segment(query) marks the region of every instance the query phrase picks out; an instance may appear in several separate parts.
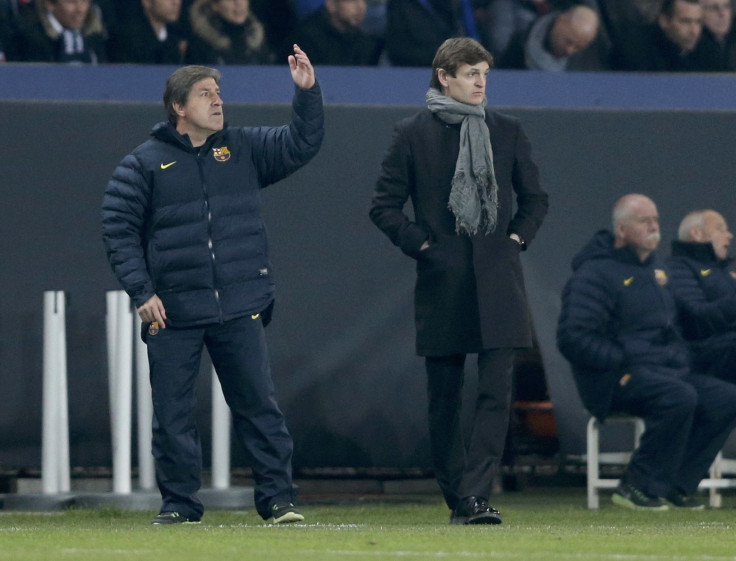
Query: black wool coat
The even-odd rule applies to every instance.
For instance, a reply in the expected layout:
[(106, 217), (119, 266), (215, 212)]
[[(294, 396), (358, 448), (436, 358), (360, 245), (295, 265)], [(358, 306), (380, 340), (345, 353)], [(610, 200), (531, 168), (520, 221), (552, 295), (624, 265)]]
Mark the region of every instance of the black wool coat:
[[(475, 352), (492, 348), (519, 348), (531, 345), (531, 325), (519, 255), (522, 247), (508, 236), (516, 232), (528, 248), (542, 222), (548, 207), (547, 196), (540, 186), (538, 170), (531, 157), (531, 146), (517, 118), (486, 110), (486, 122), (490, 131), (496, 177), (499, 188), (498, 222), (495, 231), (489, 234), (458, 235), (455, 230), (455, 219), (448, 206), (451, 183), (459, 150), (460, 125), (447, 125), (426, 109), (397, 123), (392, 143), (385, 157), (375, 189), (370, 216), (374, 223), (406, 254), (416, 260), (417, 274), (415, 293), (416, 351), (421, 356), (442, 356)], [(413, 208), (413, 220), (403, 209), (410, 198)], [(431, 246), (420, 253), (420, 248), (426, 240)]]

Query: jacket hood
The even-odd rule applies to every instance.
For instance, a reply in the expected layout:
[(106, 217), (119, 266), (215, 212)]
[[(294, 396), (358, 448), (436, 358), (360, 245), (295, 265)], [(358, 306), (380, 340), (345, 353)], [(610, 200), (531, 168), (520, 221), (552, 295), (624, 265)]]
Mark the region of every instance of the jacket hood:
[(621, 262), (629, 263), (639, 265), (648, 265), (654, 258), (654, 252), (643, 262), (641, 262), (635, 251), (629, 247), (624, 247), (618, 248), (614, 247), (614, 236), (609, 230), (599, 230), (593, 237), (574, 257), (572, 263), (573, 272), (589, 260), (611, 258)]
[[(234, 28), (234, 24), (228, 24), (217, 14), (211, 9), (212, 0), (195, 0), (190, 9), (190, 23), (193, 32), (218, 51), (228, 51), (233, 47), (231, 38), (224, 32), (224, 28), (229, 25)], [(258, 50), (264, 47), (265, 33), (263, 26), (251, 11), (242, 26), (244, 30), (245, 50)]]
[(583, 263), (593, 259), (606, 258), (611, 257), (614, 249), (614, 236), (609, 230), (599, 230), (592, 238), (574, 257), (572, 263), (572, 267), (575, 272)]

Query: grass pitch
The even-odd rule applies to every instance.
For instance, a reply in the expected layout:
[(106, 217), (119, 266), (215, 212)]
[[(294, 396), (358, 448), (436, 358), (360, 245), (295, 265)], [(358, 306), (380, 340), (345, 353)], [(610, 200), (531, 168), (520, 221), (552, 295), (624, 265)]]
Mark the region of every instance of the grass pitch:
[(493, 496), (491, 503), (502, 511), (505, 523), (499, 526), (451, 526), (448, 522), (449, 512), (439, 497), (419, 497), (415, 502), (352, 497), (329, 503), (302, 501), (302, 509), (307, 519), (303, 524), (279, 527), (264, 524), (254, 512), (208, 511), (201, 525), (154, 527), (148, 524), (154, 513), (128, 512), (117, 510), (74, 510), (50, 513), (23, 513), (0, 511), (0, 561), (71, 560), (77, 561), (136, 560), (174, 561), (287, 560), (301, 561), (426, 559), (471, 560), (531, 560), (654, 561), (667, 560), (736, 561), (736, 496), (724, 496), (724, 508), (695, 512), (675, 511), (651, 513), (632, 512), (611, 505), (606, 495), (599, 511), (587, 511), (584, 489), (528, 488), (521, 492)]

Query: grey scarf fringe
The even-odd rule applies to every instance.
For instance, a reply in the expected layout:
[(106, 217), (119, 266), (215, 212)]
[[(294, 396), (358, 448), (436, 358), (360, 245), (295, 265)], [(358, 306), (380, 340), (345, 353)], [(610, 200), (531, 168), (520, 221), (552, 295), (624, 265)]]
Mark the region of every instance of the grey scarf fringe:
[(456, 233), (477, 234), (480, 229), (487, 235), (495, 230), (497, 222), (498, 200), (498, 187), (495, 176), (489, 130), (485, 122), (485, 104), (477, 106), (462, 103), (443, 95), (436, 89), (430, 88), (426, 95), (427, 108), (448, 124), (461, 123), (459, 152), (452, 181), (448, 205), (456, 220)]

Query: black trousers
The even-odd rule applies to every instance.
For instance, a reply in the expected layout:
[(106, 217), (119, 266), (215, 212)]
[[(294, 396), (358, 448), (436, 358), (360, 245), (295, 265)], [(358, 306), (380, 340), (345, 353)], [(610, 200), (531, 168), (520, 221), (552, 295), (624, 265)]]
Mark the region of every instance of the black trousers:
[(638, 448), (633, 454), (623, 479), (650, 495), (664, 497), (674, 485), (688, 494), (695, 492), (701, 479), (706, 475), (709, 467), (736, 424), (736, 385), (708, 376), (693, 373), (680, 377), (648, 371), (634, 373), (626, 385), (617, 387), (613, 396), (612, 411), (629, 413), (644, 418), (646, 428)]
[(466, 355), (462, 354), (443, 357), (426, 357), (425, 362), (428, 379), (429, 428), (432, 460), (437, 480), (448, 506), (453, 510), (460, 499), (471, 496), (488, 499), (492, 489), (492, 485), (504, 448), (509, 422), (514, 354), (513, 349), (492, 349), (478, 353), (478, 386), (473, 420), (467, 444), (461, 421), (462, 393)]
[(291, 463), (293, 444), (281, 411), (276, 403), (263, 325), (260, 317), (245, 316), (225, 323), (185, 329), (166, 328), (146, 337), (150, 368), (154, 410), (153, 431), (153, 453), (155, 458), (157, 482), (162, 496), (162, 511), (176, 511), (183, 515), (200, 517), (204, 509), (196, 494), (201, 485), (202, 451), (195, 420), (196, 402), (194, 388), (203, 349), (206, 345), (233, 417), (233, 424), (237, 438), (242, 443), (251, 459), (255, 484), (254, 493), (257, 512), (265, 519), (270, 516), (270, 507), (275, 502), (293, 502), (294, 498)]

